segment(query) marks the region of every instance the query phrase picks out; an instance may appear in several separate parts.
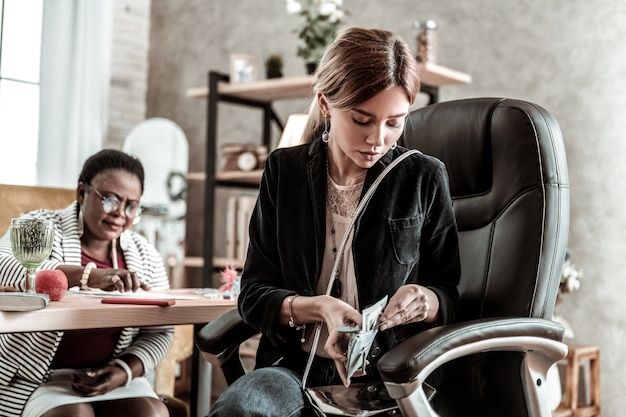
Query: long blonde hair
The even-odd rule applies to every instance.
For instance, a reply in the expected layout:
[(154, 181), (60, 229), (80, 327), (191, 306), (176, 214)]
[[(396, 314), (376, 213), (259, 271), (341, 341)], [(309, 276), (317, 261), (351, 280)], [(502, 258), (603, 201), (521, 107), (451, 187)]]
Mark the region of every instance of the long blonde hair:
[(351, 109), (365, 102), (390, 86), (397, 85), (404, 89), (411, 105), (413, 104), (419, 91), (420, 83), (418, 64), (409, 47), (403, 39), (386, 30), (357, 28), (353, 27), (339, 32), (322, 57), (314, 77), (313, 89), (314, 94), (301, 143), (308, 143), (320, 136), (325, 127), (325, 121), (315, 96), (321, 92), (330, 106), (340, 109)]

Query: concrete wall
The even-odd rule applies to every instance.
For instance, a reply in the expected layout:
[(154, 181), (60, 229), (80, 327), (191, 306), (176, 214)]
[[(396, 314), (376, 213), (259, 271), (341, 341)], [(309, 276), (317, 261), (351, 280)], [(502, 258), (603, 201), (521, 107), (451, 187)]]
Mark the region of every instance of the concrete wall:
[[(626, 383), (621, 354), (626, 337), (626, 305), (623, 301), (626, 285), (623, 275), (626, 268), (626, 242), (621, 235), (626, 226), (626, 218), (623, 214), (626, 142), (622, 136), (626, 130), (626, 45), (626, 2), (619, 0), (521, 1), (484, 0), (462, 1), (448, 0), (396, 0), (385, 2), (373, 0), (344, 0), (345, 7), (351, 12), (346, 24), (391, 29), (413, 42), (412, 24), (414, 20), (432, 18), (440, 24), (438, 57), (440, 64), (472, 74), (474, 82), (470, 85), (444, 87), (441, 91), (441, 100), (483, 96), (499, 96), (531, 100), (551, 110), (559, 121), (565, 138), (571, 182), (571, 220), (570, 243), (576, 264), (585, 270), (581, 290), (564, 297), (557, 310), (573, 325), (576, 343), (599, 344), (602, 354), (602, 399), (604, 416), (619, 416), (626, 402), (621, 389)], [(257, 54), (260, 61), (272, 52), (285, 55), (285, 76), (305, 75), (304, 64), (295, 54), (298, 40), (293, 32), (300, 19), (286, 14), (283, 0), (234, 0), (230, 1), (204, 0), (167, 1), (152, 0), (147, 115), (167, 117), (182, 126), (190, 142), (190, 170), (203, 170), (204, 154), (206, 102), (185, 97), (187, 88), (206, 85), (206, 74), (209, 69), (228, 71), (230, 52)], [(260, 136), (260, 115), (231, 106), (220, 106), (220, 142), (256, 142)], [(191, 184), (188, 241), (190, 254), (200, 254), (202, 186)], [(277, 109), (282, 116), (305, 109), (305, 101), (278, 102)]]

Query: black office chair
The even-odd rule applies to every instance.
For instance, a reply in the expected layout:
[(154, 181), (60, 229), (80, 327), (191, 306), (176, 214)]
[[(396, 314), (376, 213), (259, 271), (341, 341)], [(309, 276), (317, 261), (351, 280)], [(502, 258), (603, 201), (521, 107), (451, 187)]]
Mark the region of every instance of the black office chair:
[[(439, 103), (411, 112), (401, 144), (438, 157), (446, 164), (459, 232), (462, 271), (458, 323), (428, 330), (407, 340), (386, 353), (377, 364), (390, 395), (397, 400), (403, 416), (481, 416), (506, 417), (550, 416), (546, 371), (550, 366), (566, 355), (562, 326), (551, 321), (567, 244), (569, 216), (569, 185), (564, 147), (559, 126), (551, 114), (539, 106), (524, 101), (494, 98), (480, 98)], [(239, 344), (256, 333), (241, 321), (235, 310), (204, 327), (196, 337), (196, 343), (206, 359), (223, 368), (228, 384), (244, 373), (237, 354)], [(431, 402), (427, 400), (421, 383), (436, 369), (443, 370), (443, 380)]]

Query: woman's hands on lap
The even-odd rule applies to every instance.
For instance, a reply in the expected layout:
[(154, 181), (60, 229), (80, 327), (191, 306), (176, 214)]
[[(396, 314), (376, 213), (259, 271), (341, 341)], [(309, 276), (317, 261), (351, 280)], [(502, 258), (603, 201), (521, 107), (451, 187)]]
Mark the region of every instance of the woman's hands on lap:
[(71, 378), (71, 386), (74, 391), (84, 396), (90, 397), (104, 394), (111, 391), (116, 388), (125, 385), (127, 380), (127, 374), (122, 368), (112, 365), (107, 365), (101, 368), (83, 369), (72, 373)]

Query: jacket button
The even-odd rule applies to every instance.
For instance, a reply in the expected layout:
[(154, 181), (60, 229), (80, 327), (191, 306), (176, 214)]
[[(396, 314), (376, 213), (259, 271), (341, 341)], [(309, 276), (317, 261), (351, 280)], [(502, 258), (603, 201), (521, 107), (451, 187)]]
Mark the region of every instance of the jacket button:
[(380, 355), (381, 349), (381, 348), (377, 346), (373, 348), (371, 354), (372, 357), (375, 358)]
[(371, 393), (375, 392), (377, 391), (377, 387), (373, 385), (368, 385), (367, 387), (367, 391)]

